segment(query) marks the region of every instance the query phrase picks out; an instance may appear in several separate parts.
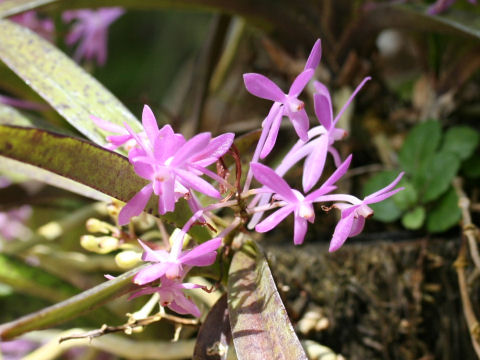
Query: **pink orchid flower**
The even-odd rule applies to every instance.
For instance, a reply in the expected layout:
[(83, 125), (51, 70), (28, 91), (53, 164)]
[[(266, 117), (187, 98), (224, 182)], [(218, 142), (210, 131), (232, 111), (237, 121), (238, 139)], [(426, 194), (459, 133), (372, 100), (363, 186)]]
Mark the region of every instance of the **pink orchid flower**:
[(361, 200), (351, 195), (335, 194), (322, 196), (317, 200), (322, 201), (343, 201), (340, 203), (336, 203), (332, 206), (341, 210), (341, 218), (336, 227), (330, 243), (329, 251), (332, 252), (337, 250), (343, 245), (347, 238), (356, 236), (364, 229), (365, 219), (373, 215), (373, 211), (368, 205), (382, 201), (394, 195), (403, 189), (403, 187), (393, 189), (401, 179), (404, 173), (402, 171), (394, 181), (385, 187), (370, 195)]
[[(304, 103), (298, 97), (312, 77), (314, 73), (314, 69), (307, 69), (298, 75), (292, 84), (287, 95), (272, 81), (263, 75), (254, 73), (248, 73), (243, 75), (245, 85), (247, 90), (252, 94), (258, 97), (273, 101), (275, 102), (271, 109), (267, 119), (271, 119), (271, 125), (265, 146), (273, 148), (271, 144), (275, 142), (283, 115), (288, 116), (292, 123), (299, 137), (306, 142), (307, 138), (307, 132), (309, 127), (308, 116), (304, 108)], [(267, 150), (262, 150), (263, 155)]]
[[(30, 29), (44, 38), (49, 41), (53, 41), (55, 29), (54, 23), (52, 19), (46, 18), (40, 18), (35, 11), (27, 11), (20, 14), (10, 17), (10, 21), (11, 20)], [(0, 0), (1, 3), (4, 0)]]
[(265, 232), (269, 231), (275, 227), (291, 213), (294, 213), (294, 245), (302, 244), (307, 230), (307, 221), (313, 224), (315, 217), (315, 213), (313, 207), (313, 202), (318, 202), (321, 197), (335, 189), (334, 183), (346, 173), (352, 159), (351, 154), (320, 188), (305, 196), (298, 191), (290, 188), (286, 181), (271, 169), (264, 165), (257, 163), (250, 164), (255, 178), (266, 187), (275, 193), (274, 198), (281, 201), (281, 208), (273, 213), (256, 225), (255, 230), (259, 232)]
[[(134, 138), (125, 128), (121, 126), (101, 119), (92, 115), (91, 118), (95, 124), (97, 126), (103, 130), (109, 132), (117, 134), (118, 135), (109, 135), (105, 137), (108, 143), (105, 148), (113, 151), (122, 146), (128, 151), (136, 146), (136, 142)], [(139, 138), (145, 139), (147, 135), (143, 132), (138, 134)]]
[(269, 112), (263, 124), (263, 131), (268, 134), (265, 140), (260, 153), (260, 158), (264, 158), (270, 153), (274, 146), (277, 138), (283, 116), (287, 116), (292, 123), (299, 138), (304, 141), (308, 140), (307, 132), (309, 127), (309, 121), (308, 116), (304, 108), (304, 103), (298, 97), (313, 76), (321, 58), (321, 43), (318, 39), (312, 49), (305, 66), (304, 71), (297, 76), (290, 88), (288, 94), (285, 94), (276, 84), (266, 77), (262, 75), (254, 73), (250, 73), (244, 74), (244, 81), (247, 91), (258, 97), (274, 101), (274, 103)]
[(135, 145), (129, 152), (129, 159), (138, 175), (150, 182), (135, 195), (122, 209), (119, 214), (119, 225), (125, 225), (130, 221), (131, 217), (139, 215), (144, 209), (152, 194), (159, 196), (158, 210), (161, 215), (174, 210), (175, 204), (181, 196), (189, 196), (191, 190), (195, 190), (214, 198), (221, 198), (220, 192), (200, 176), (205, 174), (219, 181), (223, 180), (205, 167), (214, 162), (228, 150), (233, 143), (234, 135), (230, 133), (224, 134), (212, 139), (210, 133), (201, 133), (186, 141), (182, 135), (174, 133), (173, 129), (168, 124), (159, 129), (153, 113), (149, 107), (145, 105), (142, 116), (143, 132), (137, 135), (126, 123), (125, 126), (128, 136), (122, 137), (121, 141), (134, 141)]
[(141, 241), (139, 241), (144, 250), (142, 260), (153, 262), (154, 264), (146, 268), (139, 271), (134, 278), (134, 284), (143, 285), (152, 282), (162, 277), (172, 280), (181, 279), (190, 268), (188, 266), (208, 266), (214, 263), (216, 256), (216, 251), (220, 246), (222, 242), (222, 238), (216, 238), (201, 244), (190, 250), (182, 251), (183, 241), (183, 235), (181, 239), (177, 237), (170, 252), (163, 250), (152, 250)]
[(97, 10), (90, 10), (86, 9), (65, 11), (62, 16), (63, 21), (67, 23), (77, 20), (72, 29), (67, 35), (66, 42), (69, 46), (78, 42), (78, 46), (75, 52), (74, 59), (78, 62), (82, 59), (91, 60), (96, 59), (98, 65), (104, 65), (107, 58), (107, 49), (108, 27), (126, 11), (119, 7), (112, 7), (110, 8), (101, 8)]
[(334, 119), (331, 99), (329, 91), (324, 85), (317, 81), (313, 82), (317, 93), (314, 94), (314, 109), (317, 117), (324, 130), (320, 136), (311, 142), (310, 146), (314, 145), (310, 154), (306, 157), (302, 182), (304, 191), (307, 192), (316, 184), (322, 174), (328, 151), (333, 157), (337, 167), (340, 163), (340, 156), (337, 150), (333, 147), (333, 143), (338, 140), (342, 139), (348, 134), (344, 129), (336, 128), (336, 124), (353, 100), (356, 95), (364, 85), (364, 84), (372, 78), (366, 77), (357, 87)]
[(128, 300), (144, 295), (158, 293), (160, 298), (159, 302), (162, 306), (167, 307), (179, 314), (191, 314), (196, 317), (200, 317), (201, 313), (197, 306), (191, 299), (187, 298), (183, 292), (184, 289), (204, 288), (204, 286), (191, 283), (184, 283), (166, 278), (162, 278), (160, 287), (145, 287), (137, 291), (130, 296)]
[(0, 211), (0, 238), (10, 241), (16, 239), (22, 239), (28, 237), (31, 233), (30, 229), (26, 225), (25, 227), (25, 222), (29, 219), (32, 213), (32, 208), (27, 205), (23, 205), (23, 206), (6, 211)]

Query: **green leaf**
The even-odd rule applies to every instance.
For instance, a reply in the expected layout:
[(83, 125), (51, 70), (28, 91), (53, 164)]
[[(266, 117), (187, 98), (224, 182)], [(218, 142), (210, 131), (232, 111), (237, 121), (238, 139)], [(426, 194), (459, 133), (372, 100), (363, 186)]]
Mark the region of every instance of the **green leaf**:
[(4, 254), (0, 254), (0, 283), (9, 285), (16, 291), (45, 299), (54, 302), (64, 300), (78, 292), (77, 289), (64, 281), (38, 268), (29, 266), (22, 262)]
[(416, 230), (420, 228), (423, 224), (425, 220), (426, 214), (425, 208), (421, 206), (419, 206), (414, 209), (410, 211), (403, 215), (402, 220), (402, 225), (406, 228), (410, 230)]
[(436, 233), (445, 231), (454, 226), (457, 225), (461, 218), (461, 212), (458, 206), (458, 197), (453, 187), (451, 187), (448, 191), (428, 213), (427, 222), (427, 228), (429, 232)]
[(0, 3), (0, 18), (6, 17), (20, 13), (25, 11), (30, 10), (43, 5), (57, 1), (58, 0), (5, 0)]
[(395, 4), (391, 7), (397, 11), (389, 14), (389, 18), (384, 18), (382, 22), (386, 22), (390, 20), (390, 27), (395, 26), (406, 26), (412, 30), (434, 31), (448, 33), (453, 33), (480, 38), (480, 24), (478, 20), (478, 13), (474, 7), (470, 6), (473, 11), (459, 11), (455, 9), (450, 9), (445, 13), (437, 15), (429, 15), (427, 12), (428, 6), (423, 4), (406, 3), (404, 4)]
[(416, 126), (411, 130), (406, 139), (399, 154), (399, 160), (402, 170), (403, 170), (410, 174), (414, 174), (426, 163), (436, 150), (441, 140), (441, 129), (440, 124), (436, 121), (431, 120), (420, 124)]
[(394, 203), (399, 209), (403, 211), (407, 210), (412, 207), (417, 203), (418, 199), (418, 195), (416, 190), (412, 183), (408, 180), (402, 179), (398, 185), (400, 187), (404, 187), (404, 189), (396, 194), (393, 198)]
[[(52, 184), (99, 200), (108, 201), (112, 197), (126, 203), (141, 189), (149, 182), (137, 175), (126, 157), (83, 140), (42, 130), (7, 126), (0, 125), (0, 168), (6, 165), (8, 169), (24, 173)], [(181, 227), (188, 219), (191, 212), (184, 201), (179, 201), (175, 213), (168, 213), (161, 217)], [(198, 240), (203, 241), (209, 238), (209, 234), (203, 227), (194, 226), (190, 233)], [(146, 207), (146, 212), (158, 215), (158, 199), (153, 195)]]
[(294, 331), (277, 290), (271, 273), (265, 258), (256, 244), (247, 242), (234, 256), (229, 270), (228, 289), (228, 306), (233, 339), (238, 358), (246, 360), (253, 359), (307, 359), (302, 347)]
[(92, 115), (120, 125), (126, 122), (137, 132), (141, 129), (140, 124), (130, 112), (106, 89), (98, 82), (53, 45), (28, 29), (7, 20), (0, 20), (0, 59), (40, 95), (59, 113), (76, 128), (87, 137), (99, 144), (105, 144), (105, 134), (102, 130), (98, 129), (91, 119)]
[(72, 135), (70, 132), (64, 129), (60, 129), (54, 126), (47, 122), (40, 119), (28, 117), (21, 112), (10, 106), (0, 103), (0, 125), (11, 125), (25, 127), (33, 127), (57, 132), (63, 134)]
[(0, 104), (0, 125), (13, 125), (27, 127), (34, 127), (33, 121), (30, 119), (22, 115), (19, 111), (14, 108), (1, 103)]
[[(397, 205), (395, 200), (399, 193), (381, 202), (369, 205), (374, 211), (373, 219), (384, 222), (391, 222), (400, 218), (402, 211)], [(363, 195), (366, 196), (390, 184), (398, 175), (398, 171), (385, 171), (375, 175), (366, 182), (363, 189)]]
[(8, 340), (30, 331), (42, 329), (61, 323), (78, 316), (96, 307), (117, 296), (121, 295), (133, 287), (132, 277), (143, 267), (148, 265), (142, 265), (142, 266), (131, 270), (114, 279), (105, 282), (66, 300), (36, 312), (22, 317), (14, 321), (4, 324), (0, 326), (0, 338), (3, 340)]
[(462, 170), (465, 175), (466, 176), (470, 178), (479, 178), (480, 176), (480, 158), (479, 154), (474, 154), (468, 159), (462, 163)]
[(470, 127), (466, 126), (456, 126), (448, 130), (445, 135), (443, 144), (442, 151), (451, 152), (455, 154), (462, 160), (464, 160), (471, 156), (473, 152), (477, 146), (479, 142), (480, 137), (477, 131)]
[(460, 165), (460, 161), (457, 156), (449, 152), (440, 152), (432, 156), (414, 176), (414, 183), (420, 195), (421, 200), (425, 203), (436, 199), (443, 194), (447, 190), (451, 183), (451, 182), (458, 172)]

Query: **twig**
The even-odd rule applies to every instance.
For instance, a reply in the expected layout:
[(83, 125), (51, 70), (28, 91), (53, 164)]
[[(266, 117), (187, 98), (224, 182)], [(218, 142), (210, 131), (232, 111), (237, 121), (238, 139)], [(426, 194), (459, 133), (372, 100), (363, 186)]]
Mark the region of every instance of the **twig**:
[(110, 326), (104, 325), (99, 329), (92, 330), (87, 332), (70, 334), (59, 339), (59, 343), (61, 343), (68, 340), (77, 339), (89, 338), (90, 339), (102, 336), (110, 333), (121, 332), (125, 333), (130, 334), (134, 328), (148, 325), (161, 320), (166, 319), (175, 323), (183, 325), (197, 326), (199, 323), (197, 319), (189, 319), (176, 316), (164, 313), (158, 313), (158, 314), (142, 319), (136, 319), (131, 317), (128, 322), (122, 325), (118, 326)]
[(477, 241), (478, 234), (478, 230), (472, 222), (470, 211), (470, 201), (464, 192), (462, 188), (462, 183), (460, 178), (456, 178), (453, 182), (453, 185), (459, 199), (458, 205), (462, 213), (463, 225), (463, 235), (468, 239), (470, 254), (474, 263), (476, 268), (480, 270), (480, 258)]
[(145, 341), (133, 340), (117, 335), (110, 335), (97, 339), (88, 339), (88, 338), (73, 340), (69, 342), (59, 344), (59, 339), (79, 332), (89, 332), (84, 329), (73, 329), (63, 332), (52, 330), (31, 332), (25, 336), (26, 339), (39, 340), (45, 344), (22, 359), (27, 360), (51, 360), (59, 358), (59, 356), (70, 348), (83, 346), (100, 350), (113, 354), (120, 357), (134, 360), (139, 359), (171, 360), (180, 359), (191, 358), (196, 340), (180, 340), (174, 343), (169, 341)]
[(465, 271), (467, 264), (468, 266), (466, 252), (467, 252), (466, 239), (467, 239), (470, 246), (470, 251), (473, 261), (478, 260), (478, 250), (476, 242), (476, 230), (474, 225), (471, 221), (471, 216), (469, 212), (469, 201), (462, 189), (460, 179), (456, 178), (453, 183), (455, 189), (459, 198), (459, 202), (458, 205), (462, 212), (463, 224), (463, 235), (461, 245), (458, 256), (454, 264), (457, 273), (464, 316), (470, 331), (470, 335), (473, 346), (478, 358), (480, 359), (480, 326), (473, 309), (468, 292), (468, 288), (466, 280)]

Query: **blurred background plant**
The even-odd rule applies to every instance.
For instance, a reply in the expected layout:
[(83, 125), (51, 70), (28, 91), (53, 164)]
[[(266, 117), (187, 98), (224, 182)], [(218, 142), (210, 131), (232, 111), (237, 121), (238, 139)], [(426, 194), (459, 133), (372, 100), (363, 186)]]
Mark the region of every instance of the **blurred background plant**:
[[(250, 158), (255, 134), (269, 105), (248, 95), (241, 80), (244, 72), (259, 72), (278, 82), (284, 90), (302, 67), (315, 38), (322, 38), (323, 57), (314, 77), (332, 89), (334, 106), (344, 103), (358, 83), (367, 75), (374, 78), (357, 97), (354, 106), (341, 117), (341, 127), (349, 130), (349, 139), (340, 143), (340, 154), (354, 153), (349, 179), (338, 184), (346, 191), (367, 194), (390, 183), (399, 170), (405, 171), (405, 191), (374, 207), (376, 222), (367, 223), (365, 233), (335, 255), (322, 256), (335, 222), (322, 218), (309, 232), (306, 240), (317, 248), (279, 250), (278, 244), (290, 242), (292, 225), (288, 223), (265, 237), (266, 246), (272, 246), (270, 262), (290, 315), (302, 339), (328, 345), (336, 353), (352, 359), (474, 358), (480, 354), (470, 321), (478, 309), (464, 319), (463, 312), (479, 302), (479, 264), (475, 264), (480, 204), (479, 196), (480, 156), (479, 143), (480, 91), (480, 7), (461, 0), (437, 13), (428, 12), (433, 1), (367, 1), (333, 0), (311, 1), (262, 0), (258, 2), (189, 0), (177, 1), (47, 1), (0, 1), (0, 15), (38, 32), (72, 58), (76, 52), (65, 42), (72, 25), (64, 22), (66, 11), (107, 6), (121, 6), (126, 12), (108, 27), (108, 55), (104, 64), (82, 59), (81, 67), (105, 85), (138, 118), (144, 103), (150, 104), (162, 124), (168, 123), (188, 137), (202, 130), (216, 134), (232, 130), (244, 138), (237, 144), (244, 159)], [(114, 223), (120, 205), (99, 203), (12, 172), (12, 163), (0, 153), (0, 187), (0, 289), (1, 323), (6, 323), (102, 283), (106, 272), (116, 275), (136, 266), (141, 250), (135, 240), (163, 241), (162, 229), (173, 229), (150, 216), (140, 217), (129, 229), (122, 229)], [(189, 358), (195, 343), (191, 340), (198, 331), (198, 325), (166, 321), (135, 327), (130, 338), (112, 335), (81, 343), (87, 354), (68, 350), (71, 344), (52, 350), (58, 336), (80, 332), (70, 328), (90, 329), (123, 322), (126, 313), (135, 313), (143, 303), (122, 298), (70, 321), (51, 331), (28, 333), (16, 349), (30, 353), (36, 345), (39, 351), (29, 358), (105, 358), (105, 351), (119, 358)], [(49, 66), (58, 74), (68, 76), (71, 68), (60, 62), (30, 67), (31, 75), (19, 72), (10, 52), (16, 40), (5, 33), (0, 40), (0, 124), (34, 126), (84, 138), (65, 118), (70, 117), (37, 87), (34, 79), (51, 77), (42, 72)], [(211, 308), (219, 294), (197, 298), (203, 310)], [(284, 154), (280, 148), (268, 157), (269, 164), (276, 165)], [(285, 143), (293, 141), (281, 127), (279, 138)], [(176, 343), (170, 344), (171, 334), (182, 327)], [(303, 342), (313, 359), (316, 346)], [(466, 291), (462, 290), (461, 272), (466, 270)], [(298, 183), (299, 173), (294, 170), (287, 176)], [(460, 199), (468, 199), (468, 206), (458, 207)], [(463, 255), (457, 260), (457, 273), (452, 266), (457, 254)], [(1, 351), (12, 351), (2, 343)]]

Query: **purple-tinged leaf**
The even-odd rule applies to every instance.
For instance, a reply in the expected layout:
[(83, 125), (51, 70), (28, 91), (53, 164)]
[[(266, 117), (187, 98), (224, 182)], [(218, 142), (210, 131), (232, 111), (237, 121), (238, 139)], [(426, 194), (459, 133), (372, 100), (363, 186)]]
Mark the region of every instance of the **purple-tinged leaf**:
[[(25, 173), (34, 178), (97, 200), (108, 201), (114, 198), (127, 203), (132, 197), (149, 183), (135, 174), (133, 167), (125, 157), (83, 140), (42, 130), (0, 125), (0, 168), (7, 166), (10, 170)], [(182, 201), (177, 204), (177, 212), (164, 215), (165, 219), (176, 224), (180, 227), (189, 219), (186, 201)], [(190, 233), (200, 241), (210, 238), (208, 232), (202, 227), (194, 226)], [(157, 215), (157, 201), (153, 196), (148, 203), (145, 211)]]
[(232, 338), (227, 303), (227, 295), (225, 294), (218, 300), (209, 312), (204, 322), (199, 330), (193, 356), (193, 360), (226, 360), (230, 347), (232, 347)]
[(308, 359), (294, 331), (275, 285), (274, 281), (266, 260), (260, 249), (253, 243), (248, 243), (234, 255), (229, 271), (228, 290), (228, 307), (233, 339), (237, 356), (239, 360), (282, 359), (289, 360), (294, 359), (299, 360)]

